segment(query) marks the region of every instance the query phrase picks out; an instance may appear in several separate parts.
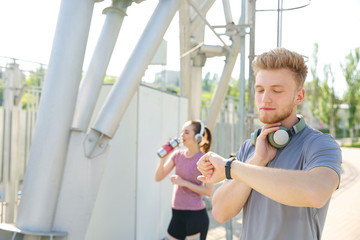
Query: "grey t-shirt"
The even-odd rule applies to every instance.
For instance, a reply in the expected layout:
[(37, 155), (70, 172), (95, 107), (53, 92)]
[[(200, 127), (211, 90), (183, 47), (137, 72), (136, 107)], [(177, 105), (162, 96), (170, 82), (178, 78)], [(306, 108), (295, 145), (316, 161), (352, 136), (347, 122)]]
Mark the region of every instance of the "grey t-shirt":
[[(243, 227), (240, 240), (316, 240), (321, 239), (321, 234), (323, 229), (329, 202), (322, 208), (300, 207), (294, 207), (285, 205), (272, 200), (254, 190), (253, 189), (243, 209)], [(334, 170), (340, 177), (342, 157), (341, 156), (341, 150), (339, 146), (330, 135), (324, 134), (307, 126), (303, 130), (294, 136), (286, 147), (278, 150), (274, 159), (268, 163), (267, 167), (286, 169), (308, 171), (316, 167), (328, 167)], [(246, 140), (237, 154), (237, 157), (240, 161), (247, 162), (254, 153), (255, 147), (251, 145), (250, 140)]]

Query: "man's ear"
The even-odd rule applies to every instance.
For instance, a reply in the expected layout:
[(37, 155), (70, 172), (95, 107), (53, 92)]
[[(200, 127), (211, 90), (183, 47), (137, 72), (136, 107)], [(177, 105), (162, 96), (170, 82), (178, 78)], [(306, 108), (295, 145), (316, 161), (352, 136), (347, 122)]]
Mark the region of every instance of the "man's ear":
[(304, 88), (300, 88), (302, 89), (297, 90), (296, 97), (296, 102), (295, 100), (296, 105), (300, 104), (304, 99), (305, 95), (305, 91)]

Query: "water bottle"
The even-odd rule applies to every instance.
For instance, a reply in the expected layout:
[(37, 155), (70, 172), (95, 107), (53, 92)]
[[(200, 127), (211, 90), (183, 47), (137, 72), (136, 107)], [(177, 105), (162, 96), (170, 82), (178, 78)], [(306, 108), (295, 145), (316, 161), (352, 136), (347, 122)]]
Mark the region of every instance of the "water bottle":
[(179, 138), (175, 138), (171, 140), (165, 145), (160, 149), (158, 150), (157, 155), (161, 158), (165, 157), (166, 156), (170, 153), (178, 146), (179, 146), (180, 142), (180, 140)]

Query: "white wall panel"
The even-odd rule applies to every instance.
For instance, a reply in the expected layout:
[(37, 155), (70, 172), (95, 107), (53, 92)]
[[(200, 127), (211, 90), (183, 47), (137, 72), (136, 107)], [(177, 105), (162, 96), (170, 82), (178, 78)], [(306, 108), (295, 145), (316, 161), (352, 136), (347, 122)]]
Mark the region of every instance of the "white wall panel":
[[(169, 138), (180, 137), (181, 130), (183, 123), (179, 116), (180, 116), (180, 111), (181, 99), (177, 96), (166, 94), (162, 94), (162, 107), (161, 118), (163, 122), (162, 127), (162, 137), (161, 142), (158, 148), (169, 140)], [(174, 174), (174, 169), (164, 180), (160, 182), (159, 197), (159, 202), (161, 203), (160, 210), (160, 217), (158, 229), (160, 235), (156, 239), (164, 238), (171, 218), (171, 208), (172, 192), (173, 186), (170, 181), (170, 176)], [(157, 161), (161, 160), (158, 157)], [(187, 115), (187, 110), (185, 112)]]
[[(159, 160), (156, 151), (171, 138), (179, 136), (183, 124), (187, 119), (187, 100), (183, 98), (146, 87), (141, 85), (127, 110), (114, 137), (111, 141), (108, 161), (106, 166), (95, 206), (88, 229), (86, 239), (91, 240), (106, 239), (110, 240), (125, 239), (160, 239), (165, 236), (171, 216), (172, 187), (169, 176), (159, 183), (154, 181), (155, 170)], [(106, 94), (109, 90), (109, 86), (105, 86), (106, 90), (102, 90), (100, 103), (105, 100)]]
[[(170, 122), (162, 117), (162, 111), (169, 111), (169, 115), (173, 113), (172, 108), (166, 109), (166, 104), (167, 99), (162, 92), (153, 90), (149, 88), (140, 88), (139, 95), (139, 114), (138, 139), (139, 143), (138, 154), (138, 171), (137, 194), (137, 234), (136, 239), (159, 239), (161, 232), (159, 229), (159, 223), (166, 221), (162, 220), (161, 207), (167, 206), (171, 208), (168, 201), (160, 196), (169, 181), (165, 179), (160, 183), (154, 182), (154, 173), (159, 159), (156, 152), (159, 147), (166, 142), (169, 137), (177, 135), (177, 128), (173, 129), (173, 132), (167, 134), (163, 133), (162, 129), (170, 129)], [(176, 116), (172, 116), (176, 121)]]
[(135, 206), (136, 192), (136, 179), (137, 119), (137, 93), (130, 104), (120, 123), (119, 127), (116, 133), (110, 143), (110, 149), (103, 177), (87, 233), (86, 239), (90, 240), (109, 239), (107, 240), (128, 239), (135, 239), (135, 214), (136, 210)]

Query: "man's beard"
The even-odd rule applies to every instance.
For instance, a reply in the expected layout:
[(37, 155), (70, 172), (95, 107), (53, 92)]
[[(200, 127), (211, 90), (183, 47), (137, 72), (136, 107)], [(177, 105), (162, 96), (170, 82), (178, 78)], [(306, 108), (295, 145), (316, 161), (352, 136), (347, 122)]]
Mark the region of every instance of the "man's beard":
[(259, 114), (259, 119), (262, 123), (267, 124), (277, 123), (282, 121), (287, 118), (291, 115), (294, 107), (293, 104), (289, 104), (284, 110), (279, 113), (274, 114), (276, 115), (270, 114)]

